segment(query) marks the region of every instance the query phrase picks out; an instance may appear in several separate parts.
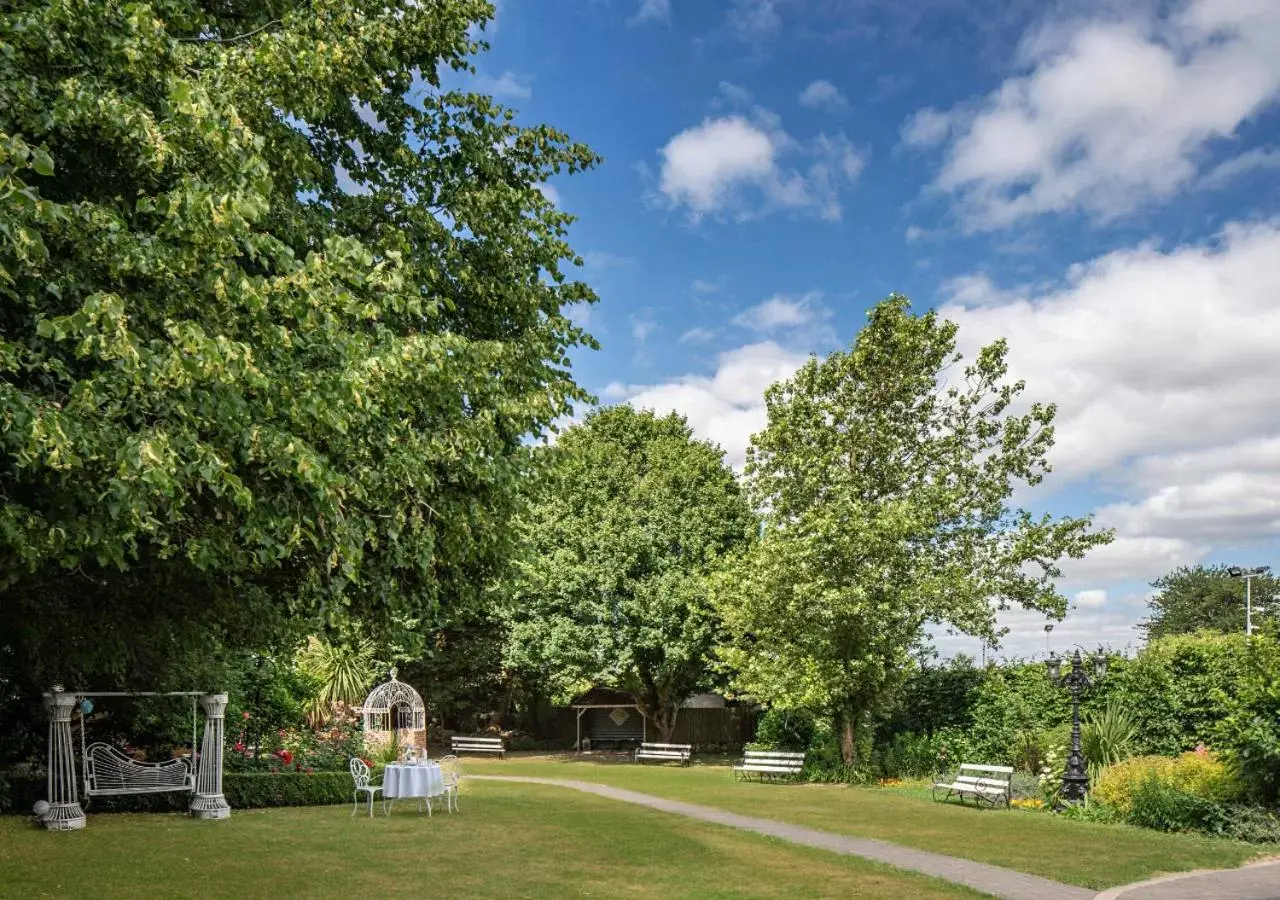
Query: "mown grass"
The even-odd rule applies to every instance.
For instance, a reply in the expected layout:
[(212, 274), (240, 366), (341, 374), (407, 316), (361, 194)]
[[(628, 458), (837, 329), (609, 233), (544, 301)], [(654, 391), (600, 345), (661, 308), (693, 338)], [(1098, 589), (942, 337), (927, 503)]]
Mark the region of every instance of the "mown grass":
[(948, 898), (981, 896), (964, 888), (870, 863), (558, 788), (490, 782), (464, 783), (461, 813), (419, 817), (411, 804), (400, 804), (389, 818), (350, 817), (348, 806), (237, 811), (225, 822), (199, 822), (177, 814), (91, 814), (86, 831), (58, 834), (46, 832), (17, 817), (0, 817), (0, 897), (132, 898), (234, 897), (239, 898), (365, 897), (642, 898)]
[(1083, 887), (1102, 889), (1163, 874), (1200, 869), (1233, 867), (1265, 853), (1259, 847), (1232, 841), (1164, 833), (1127, 826), (1072, 821), (1044, 813), (1014, 810), (983, 810), (933, 802), (919, 786), (888, 788), (829, 785), (735, 784), (729, 768), (721, 762), (684, 768), (622, 762), (587, 762), (568, 757), (515, 756), (502, 761), (467, 757), (463, 767), (472, 774), (511, 774), (589, 781), (859, 837), (867, 837), (997, 865)]

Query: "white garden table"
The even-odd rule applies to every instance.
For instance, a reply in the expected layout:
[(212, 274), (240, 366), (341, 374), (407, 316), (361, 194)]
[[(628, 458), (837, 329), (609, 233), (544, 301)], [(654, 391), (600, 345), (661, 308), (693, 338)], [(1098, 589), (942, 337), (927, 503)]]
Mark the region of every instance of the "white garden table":
[(434, 762), (422, 761), (417, 763), (389, 765), (385, 767), (383, 781), (383, 797), (388, 800), (401, 799), (417, 799), (426, 801), (429, 816), (431, 812), (430, 798), (445, 795), (445, 784), (440, 766)]

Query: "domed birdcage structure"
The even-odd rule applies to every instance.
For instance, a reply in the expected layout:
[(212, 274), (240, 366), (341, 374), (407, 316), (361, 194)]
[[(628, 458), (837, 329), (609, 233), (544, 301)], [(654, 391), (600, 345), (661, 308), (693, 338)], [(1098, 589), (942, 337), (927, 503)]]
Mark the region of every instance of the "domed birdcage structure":
[(392, 668), (390, 672), (390, 680), (373, 688), (360, 708), (366, 740), (372, 743), (383, 743), (397, 735), (402, 746), (411, 746), (425, 749), (427, 740), (426, 708), (420, 695), (411, 685), (397, 680), (398, 669)]

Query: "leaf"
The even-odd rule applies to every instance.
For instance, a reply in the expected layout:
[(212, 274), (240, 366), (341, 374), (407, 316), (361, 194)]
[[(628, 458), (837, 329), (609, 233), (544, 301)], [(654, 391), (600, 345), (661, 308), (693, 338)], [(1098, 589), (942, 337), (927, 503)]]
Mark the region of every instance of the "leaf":
[(50, 177), (54, 175), (55, 169), (53, 158), (42, 148), (35, 148), (32, 154), (31, 161), (32, 168), (39, 174), (43, 176)]

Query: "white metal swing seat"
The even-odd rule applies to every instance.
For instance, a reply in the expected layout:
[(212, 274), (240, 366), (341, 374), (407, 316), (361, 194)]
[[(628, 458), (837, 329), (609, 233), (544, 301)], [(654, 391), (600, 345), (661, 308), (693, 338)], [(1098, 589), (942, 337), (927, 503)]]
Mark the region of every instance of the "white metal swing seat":
[(175, 758), (155, 763), (145, 763), (136, 761), (112, 745), (99, 742), (89, 745), (84, 752), (85, 780), (85, 793), (87, 797), (114, 795), (155, 793), (175, 791), (194, 791), (195, 785), (191, 759)]

